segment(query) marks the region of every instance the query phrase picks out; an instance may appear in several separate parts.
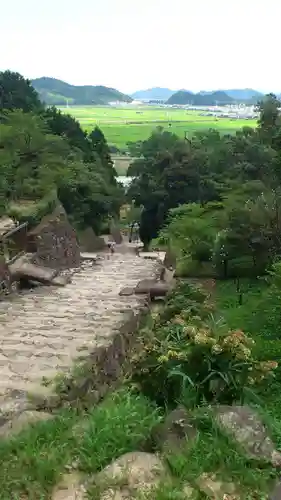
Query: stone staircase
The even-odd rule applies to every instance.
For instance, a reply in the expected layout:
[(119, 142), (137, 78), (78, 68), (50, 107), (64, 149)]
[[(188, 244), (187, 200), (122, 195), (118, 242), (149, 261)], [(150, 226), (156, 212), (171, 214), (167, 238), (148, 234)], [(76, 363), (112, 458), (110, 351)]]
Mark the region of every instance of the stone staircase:
[(136, 315), (144, 304), (144, 296), (120, 296), (119, 292), (124, 286), (135, 287), (141, 279), (151, 278), (159, 273), (160, 264), (153, 260), (140, 258), (134, 253), (118, 253), (118, 249), (114, 255), (101, 254), (97, 262), (87, 260), (83, 261), (81, 267), (73, 272), (72, 281), (64, 287), (41, 286), (10, 297), (0, 302), (0, 410), (9, 394), (14, 394), (21, 390), (25, 393), (40, 392), (42, 378), (52, 379), (57, 373), (67, 373), (77, 358), (82, 355), (86, 357), (100, 347), (111, 343), (116, 332), (126, 317), (126, 313), (133, 311)]

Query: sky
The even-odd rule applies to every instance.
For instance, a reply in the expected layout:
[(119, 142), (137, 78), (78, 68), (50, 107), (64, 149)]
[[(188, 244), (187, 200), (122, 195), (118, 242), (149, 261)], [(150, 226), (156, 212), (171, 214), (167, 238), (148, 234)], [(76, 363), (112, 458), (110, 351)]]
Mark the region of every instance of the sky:
[(1, 28), (0, 70), (8, 69), (19, 72), (30, 79), (45, 76), (54, 77), (75, 85), (105, 85), (127, 93), (156, 86), (167, 87), (176, 90), (183, 88), (194, 91), (236, 88), (253, 88), (266, 92), (281, 92), (280, 34), (281, 28), (281, 0), (8, 0), (1, 2), (0, 12)]

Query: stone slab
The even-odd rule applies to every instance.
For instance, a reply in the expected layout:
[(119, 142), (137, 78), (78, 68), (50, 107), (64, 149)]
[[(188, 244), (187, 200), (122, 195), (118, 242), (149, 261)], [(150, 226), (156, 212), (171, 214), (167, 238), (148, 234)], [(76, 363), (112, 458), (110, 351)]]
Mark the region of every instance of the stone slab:
[(162, 263), (164, 263), (166, 252), (162, 252), (158, 251), (160, 252), (139, 252), (139, 257), (146, 259), (154, 259), (159, 261)]

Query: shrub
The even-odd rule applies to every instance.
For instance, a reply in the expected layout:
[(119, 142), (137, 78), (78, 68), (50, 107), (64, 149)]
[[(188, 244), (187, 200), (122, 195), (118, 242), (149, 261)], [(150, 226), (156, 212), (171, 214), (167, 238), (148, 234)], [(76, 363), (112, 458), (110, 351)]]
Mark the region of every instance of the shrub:
[(191, 286), (188, 282), (180, 281), (175, 289), (172, 290), (168, 295), (166, 300), (165, 307), (161, 312), (159, 316), (160, 324), (163, 324), (187, 308), (191, 308), (196, 315), (199, 311), (200, 305), (204, 302), (207, 296), (205, 293), (198, 288)]
[(43, 217), (52, 213), (58, 203), (57, 192), (54, 190), (49, 194), (45, 196), (40, 200), (36, 202), (31, 202), (27, 201), (26, 205), (22, 204), (11, 204), (7, 212), (9, 216), (18, 221), (19, 223), (28, 222), (28, 228), (30, 229), (34, 227), (39, 224)]
[[(254, 358), (252, 348), (255, 342), (241, 330), (228, 330), (225, 324), (221, 321), (216, 321), (211, 314), (212, 306), (208, 298), (199, 303), (189, 298), (192, 294), (188, 290), (188, 298), (184, 303), (182, 295), (178, 294), (178, 289), (176, 294), (168, 299), (168, 308), (169, 314), (165, 316), (166, 322), (160, 317), (151, 332), (147, 332), (148, 343), (144, 346), (144, 351), (136, 361), (134, 378), (146, 395), (155, 400), (160, 404), (175, 405), (183, 396), (187, 390), (192, 391), (196, 405), (203, 402), (214, 403), (231, 404), (238, 401), (243, 402), (246, 391), (263, 381), (266, 376), (272, 376), (277, 365), (276, 361), (266, 361), (260, 362)], [(179, 300), (178, 305), (182, 312), (174, 314), (177, 296)], [(195, 297), (198, 292), (194, 290)], [(202, 299), (202, 294), (198, 296)]]

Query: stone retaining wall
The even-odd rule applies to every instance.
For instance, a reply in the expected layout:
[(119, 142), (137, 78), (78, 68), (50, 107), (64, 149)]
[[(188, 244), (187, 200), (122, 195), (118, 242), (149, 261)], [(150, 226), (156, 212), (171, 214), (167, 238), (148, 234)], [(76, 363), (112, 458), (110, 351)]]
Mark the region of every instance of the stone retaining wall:
[(34, 264), (40, 265), (56, 269), (66, 269), (79, 267), (80, 263), (80, 251), (75, 231), (69, 222), (65, 210), (60, 204), (52, 214), (44, 217), (39, 225), (28, 234), (28, 251), (35, 254), (33, 261)]

